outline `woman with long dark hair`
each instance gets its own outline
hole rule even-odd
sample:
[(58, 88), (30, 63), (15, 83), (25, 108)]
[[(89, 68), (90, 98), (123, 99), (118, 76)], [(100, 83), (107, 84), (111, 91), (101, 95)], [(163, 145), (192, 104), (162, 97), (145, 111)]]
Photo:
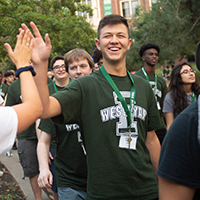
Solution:
[(195, 76), (196, 71), (192, 68), (190, 64), (186, 62), (182, 62), (174, 67), (171, 73), (170, 80), (169, 88), (169, 92), (166, 96), (164, 102), (163, 110), (164, 116), (166, 121), (167, 129), (168, 130), (176, 116), (181, 112), (189, 105), (197, 100), (197, 98), (200, 93), (200, 88)]

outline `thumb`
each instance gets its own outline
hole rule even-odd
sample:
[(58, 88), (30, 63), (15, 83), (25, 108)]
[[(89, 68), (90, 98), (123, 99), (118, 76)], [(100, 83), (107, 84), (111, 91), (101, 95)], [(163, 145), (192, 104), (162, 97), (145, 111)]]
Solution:
[(11, 47), (8, 43), (5, 43), (4, 46), (6, 49), (9, 55), (13, 52), (12, 48)]
[(49, 178), (49, 184), (52, 185), (53, 183), (53, 178), (52, 173)]

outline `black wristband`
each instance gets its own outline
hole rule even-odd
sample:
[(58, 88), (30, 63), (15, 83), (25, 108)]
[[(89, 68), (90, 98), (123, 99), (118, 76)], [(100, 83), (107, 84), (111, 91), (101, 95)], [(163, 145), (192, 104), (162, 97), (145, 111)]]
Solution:
[(24, 71), (30, 71), (34, 77), (36, 74), (36, 72), (35, 72), (33, 67), (31, 66), (28, 66), (20, 68), (16, 71), (15, 76), (19, 78), (19, 74)]

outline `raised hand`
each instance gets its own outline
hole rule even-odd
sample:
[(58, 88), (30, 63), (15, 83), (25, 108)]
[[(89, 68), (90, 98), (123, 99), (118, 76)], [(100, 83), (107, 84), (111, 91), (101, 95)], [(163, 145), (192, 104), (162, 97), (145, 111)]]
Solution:
[[(33, 46), (32, 55), (31, 59), (34, 65), (38, 65), (44, 62), (48, 61), (51, 51), (52, 48), (49, 36), (48, 34), (45, 34), (45, 42), (43, 39), (38, 28), (37, 27), (34, 22), (30, 22), (31, 27), (33, 31), (34, 35), (32, 34), (31, 33), (31, 38), (33, 41)], [(21, 26), (23, 27), (19, 29), (20, 33), (22, 30), (28, 30), (28, 28), (24, 22)]]
[(30, 65), (31, 56), (32, 54), (33, 42), (31, 38), (32, 37), (30, 32), (29, 30), (23, 31), (25, 30), (22, 30), (19, 35), (17, 39), (17, 42), (14, 51), (13, 51), (11, 46), (7, 43), (4, 44), (4, 45), (8, 52), (9, 56), (14, 64), (15, 64), (18, 70), (20, 67), (24, 67)]

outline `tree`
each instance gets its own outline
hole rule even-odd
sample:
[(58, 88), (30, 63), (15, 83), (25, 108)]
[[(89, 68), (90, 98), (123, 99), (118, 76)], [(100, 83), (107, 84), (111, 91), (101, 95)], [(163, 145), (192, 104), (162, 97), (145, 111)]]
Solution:
[(196, 45), (200, 38), (200, 1), (192, 0), (161, 0), (156, 3), (152, 5), (152, 9), (148, 12), (142, 12), (140, 9), (139, 15), (133, 17), (131, 24), (131, 30), (130, 32), (131, 36), (134, 40), (130, 50), (127, 55), (127, 62), (129, 70), (136, 70), (143, 66), (141, 59), (138, 54), (140, 46), (144, 43), (150, 42), (155, 43), (159, 45), (161, 49), (160, 58), (159, 56), (160, 63), (164, 64), (164, 60), (168, 60), (168, 62), (174, 61), (177, 57), (181, 56), (182, 59), (183, 55), (187, 57), (195, 54)]
[[(11, 62), (10, 61), (4, 48), (3, 45), (5, 42), (9, 42), (13, 46), (16, 41), (16, 35), (18, 34), (18, 30), (22, 23), (26, 23), (28, 26), (30, 21), (34, 21), (40, 30), (43, 37), (45, 33), (49, 33), (51, 39), (52, 47), (52, 52), (51, 57), (59, 54), (64, 55), (68, 51), (72, 49), (77, 47), (82, 48), (91, 53), (94, 43), (94, 39), (96, 35), (90, 24), (86, 20), (86, 14), (92, 15), (92, 10), (90, 6), (85, 4), (82, 4), (80, 0), (15, 0), (0, 0), (0, 48), (1, 60), (7, 63)], [(76, 13), (83, 13), (81, 17)]]

